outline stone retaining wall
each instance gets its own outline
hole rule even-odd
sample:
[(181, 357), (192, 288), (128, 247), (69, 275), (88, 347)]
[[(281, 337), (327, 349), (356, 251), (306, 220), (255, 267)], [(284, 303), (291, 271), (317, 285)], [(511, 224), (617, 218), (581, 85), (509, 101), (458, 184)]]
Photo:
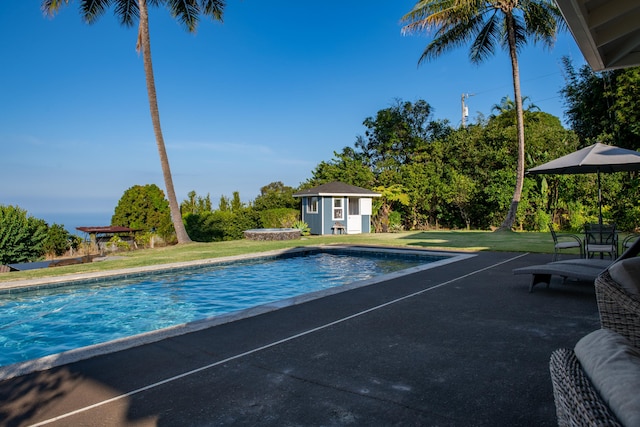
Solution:
[(256, 229), (248, 230), (244, 231), (244, 237), (249, 240), (265, 241), (274, 240), (290, 240), (299, 239), (301, 236), (300, 230), (295, 228), (283, 228), (281, 229)]

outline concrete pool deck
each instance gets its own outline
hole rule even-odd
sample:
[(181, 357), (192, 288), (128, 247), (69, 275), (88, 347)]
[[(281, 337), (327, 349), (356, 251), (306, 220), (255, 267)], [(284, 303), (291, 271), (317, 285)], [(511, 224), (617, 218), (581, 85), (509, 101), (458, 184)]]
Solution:
[(549, 289), (540, 287), (529, 293), (530, 276), (513, 274), (512, 269), (547, 262), (552, 255), (482, 252), (471, 258), (378, 283), (129, 349), (6, 380), (0, 383), (0, 425), (137, 425), (185, 426), (216, 425), (334, 425), (547, 426), (557, 425), (548, 365), (551, 352), (560, 347), (573, 347), (580, 337), (600, 326), (592, 284), (563, 284), (555, 277)]

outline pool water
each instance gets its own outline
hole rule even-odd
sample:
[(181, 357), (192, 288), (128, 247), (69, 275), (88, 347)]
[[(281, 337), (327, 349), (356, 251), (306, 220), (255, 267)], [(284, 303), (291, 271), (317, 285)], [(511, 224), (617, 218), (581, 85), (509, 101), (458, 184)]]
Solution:
[(96, 283), (42, 289), (18, 293), (0, 295), (0, 366), (7, 365), (87, 346), (225, 314), (323, 289), (344, 285), (439, 260), (443, 257), (411, 256), (377, 256), (373, 254), (338, 254), (321, 252), (301, 256), (273, 259), (261, 259), (169, 272), (148, 273), (143, 277), (115, 280), (111, 279)]

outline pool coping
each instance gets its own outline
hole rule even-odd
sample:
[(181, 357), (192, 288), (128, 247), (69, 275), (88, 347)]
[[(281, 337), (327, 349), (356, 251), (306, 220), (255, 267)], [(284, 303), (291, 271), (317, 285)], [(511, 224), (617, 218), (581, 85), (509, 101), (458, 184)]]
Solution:
[(439, 251), (417, 248), (403, 248), (383, 246), (345, 245), (315, 245), (310, 246), (207, 259), (89, 273), (80, 273), (64, 276), (23, 280), (0, 283), (0, 292), (9, 292), (13, 289), (23, 291), (42, 287), (76, 285), (85, 281), (92, 281), (107, 278), (129, 277), (151, 272), (166, 271), (255, 259), (280, 257), (284, 255), (316, 251), (349, 251), (393, 253), (419, 253), (425, 255), (442, 256), (446, 258), (418, 266), (335, 287), (307, 293), (241, 310), (177, 325), (157, 330), (66, 351), (59, 353), (0, 367), (0, 381), (35, 372), (40, 371), (106, 354), (112, 353), (151, 343), (278, 310), (328, 296), (371, 285), (471, 258), (477, 256), (472, 253)]

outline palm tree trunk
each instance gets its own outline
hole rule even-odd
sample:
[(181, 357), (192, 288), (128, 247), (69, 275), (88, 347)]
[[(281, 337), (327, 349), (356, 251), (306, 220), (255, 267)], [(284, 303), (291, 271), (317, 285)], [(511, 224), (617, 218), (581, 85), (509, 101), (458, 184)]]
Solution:
[(518, 153), (516, 172), (516, 181), (514, 193), (510, 208), (505, 219), (498, 230), (511, 230), (515, 221), (517, 210), (521, 197), (523, 187), (524, 179), (525, 147), (524, 124), (523, 110), (516, 45), (514, 22), (514, 18), (511, 12), (507, 14), (507, 27), (510, 58), (511, 58), (516, 114)]
[(146, 0), (138, 0), (140, 13), (138, 41), (138, 47), (142, 49), (144, 67), (152, 122), (161, 164), (170, 210), (171, 217), (179, 244), (191, 242), (184, 225), (181, 215), (174, 188), (171, 171), (162, 133), (159, 114), (151, 56), (150, 41), (148, 21), (148, 10)]

